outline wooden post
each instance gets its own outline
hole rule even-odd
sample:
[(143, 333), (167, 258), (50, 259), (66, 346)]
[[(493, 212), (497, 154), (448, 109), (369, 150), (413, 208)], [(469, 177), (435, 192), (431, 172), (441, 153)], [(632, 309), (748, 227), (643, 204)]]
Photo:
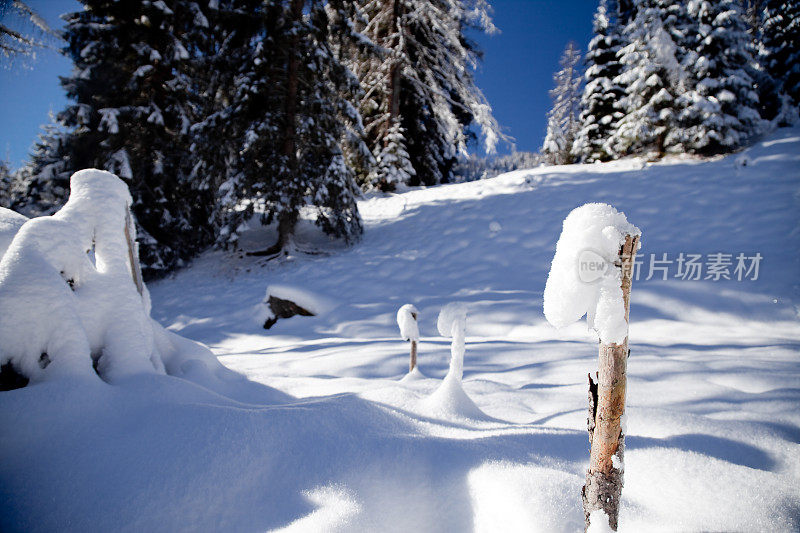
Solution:
[[(623, 469), (624, 435), (622, 429), (622, 418), (624, 413), (626, 389), (626, 367), (629, 351), (627, 335), (622, 344), (600, 344), (598, 380), (596, 384), (589, 374), (589, 409), (588, 426), (591, 449), (590, 461), (582, 494), (586, 529), (590, 523), (590, 514), (596, 510), (603, 510), (608, 518), (611, 529), (617, 531), (620, 499), (623, 483)], [(638, 247), (639, 237), (627, 235), (616, 266), (621, 270), (621, 285), (625, 310), (625, 320), (629, 323), (630, 294), (635, 254)]]
[(130, 264), (132, 278), (140, 295), (143, 295), (143, 284), (140, 264), (138, 257), (138, 252), (133, 241), (133, 226), (130, 208), (129, 206), (126, 213), (125, 226), (125, 233), (128, 250), (129, 266)]
[[(409, 372), (413, 371), (417, 364), (417, 341), (411, 338), (410, 343), (411, 344), (410, 351), (410, 357)], [(417, 313), (413, 312), (412, 311), (411, 315), (415, 322), (417, 320)]]
[(410, 352), (409, 373), (413, 372), (417, 364), (417, 351), (419, 335), (418, 322), (418, 310), (411, 304), (405, 304), (398, 309), (397, 316), (397, 323), (400, 330), (400, 335), (403, 340), (410, 342)]

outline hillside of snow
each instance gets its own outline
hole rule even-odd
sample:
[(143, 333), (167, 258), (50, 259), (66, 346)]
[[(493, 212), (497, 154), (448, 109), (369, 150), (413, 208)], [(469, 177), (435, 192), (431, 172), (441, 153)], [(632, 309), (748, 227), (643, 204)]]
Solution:
[[(542, 295), (563, 219), (577, 206), (591, 201), (612, 204), (642, 231), (641, 269), (632, 289), (625, 468), (619, 531), (798, 531), (800, 519), (800, 128), (781, 130), (742, 153), (712, 161), (689, 159), (647, 164), (639, 160), (516, 171), (492, 179), (370, 197), (359, 203), (366, 230), (362, 242), (344, 249), (320, 240), (309, 226), (299, 233), (297, 254), (274, 261), (212, 250), (171, 278), (150, 285), (153, 317), (169, 330), (209, 346), (225, 366), (250, 378), (246, 380), (197, 361), (186, 361), (179, 377), (149, 374), (135, 375), (111, 382), (82, 378), (48, 381), (0, 394), (0, 531), (582, 531), (584, 522), (580, 494), (589, 457), (586, 427), (587, 374), (596, 370), (597, 336), (581, 322), (556, 331), (542, 316)], [(439, 310), (450, 302), (463, 302), (467, 311), (462, 395), (440, 385), (450, 365), (450, 341), (436, 330)], [(263, 330), (263, 300), (269, 286), (304, 296), (320, 315), (285, 319)], [(400, 338), (396, 311), (406, 303), (419, 309), (419, 377), (407, 379), (409, 344)], [(254, 251), (272, 243), (270, 230), (252, 229), (242, 237), (243, 248)], [(678, 258), (701, 255), (700, 280), (683, 279)], [(736, 271), (738, 255), (759, 259), (758, 270)]]

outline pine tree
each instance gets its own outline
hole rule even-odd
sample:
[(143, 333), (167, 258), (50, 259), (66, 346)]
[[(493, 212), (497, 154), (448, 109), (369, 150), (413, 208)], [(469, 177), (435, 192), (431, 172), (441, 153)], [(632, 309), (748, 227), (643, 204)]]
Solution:
[(758, 98), (759, 105), (758, 110), (761, 117), (766, 120), (773, 121), (782, 125), (786, 125), (784, 119), (789, 115), (785, 112), (794, 107), (790, 103), (791, 101), (781, 90), (778, 82), (765, 67), (764, 63), (766, 58), (761, 55), (764, 50), (762, 43), (762, 17), (764, 13), (765, 0), (742, 0), (742, 16), (745, 23), (749, 39), (748, 44), (748, 51), (755, 61), (748, 68), (748, 72), (753, 80)]
[(211, 242), (212, 233), (208, 219), (209, 195), (186, 178), (191, 161), (188, 157), (190, 114), (188, 99), (194, 88), (184, 74), (184, 65), (191, 57), (192, 44), (184, 37), (196, 27), (207, 27), (207, 20), (197, 2), (147, 2), (139, 0), (83, 0), (84, 10), (68, 15), (65, 37), (68, 44), (66, 51), (75, 64), (73, 74), (61, 82), (74, 103), (58, 114), (60, 133), (47, 132), (34, 155), (30, 180), (35, 189), (32, 203), (48, 203), (46, 196), (63, 198), (66, 181), (71, 173), (81, 168), (94, 167), (110, 170), (128, 181), (134, 201), (132, 208), (140, 228), (142, 264), (147, 274), (154, 275), (178, 265)]
[(333, 42), (358, 38), (343, 21), (350, 20), (349, 3), (343, 1), (291, 0), (260, 4), (249, 10), (235, 10), (227, 21), (223, 20), (217, 30), (227, 36), (221, 42), (237, 41), (232, 50), (209, 53), (208, 72), (226, 72), (211, 82), (217, 95), (208, 118), (193, 128), (201, 139), (221, 139), (221, 149), (209, 152), (206, 141), (195, 145), (197, 161), (195, 173), (211, 176), (212, 188), (216, 190), (221, 243), (234, 244), (243, 225), (256, 212), (264, 223), (278, 222), (278, 243), (258, 253), (271, 255), (292, 249), (294, 230), (302, 209), (308, 205), (316, 210), (316, 223), (326, 232), (349, 241), (359, 237), (361, 226), (355, 199), (358, 192), (345, 152), (349, 140), (362, 138), (360, 116), (349, 100), (360, 91), (357, 78), (338, 60)]
[(10, 208), (12, 202), (11, 198), (12, 192), (12, 174), (8, 162), (0, 159), (0, 207)]
[(30, 217), (49, 215), (55, 212), (66, 202), (69, 192), (69, 178), (74, 167), (71, 162), (75, 156), (69, 152), (68, 133), (51, 113), (50, 123), (45, 125), (36, 142), (29, 162), (18, 171), (19, 190), (14, 194), (12, 199), (15, 209)]
[(800, 0), (765, 0), (760, 19), (760, 39), (761, 43), (760, 60), (769, 75), (778, 82), (777, 91), (783, 92), (791, 98), (795, 106), (800, 105)]
[(548, 115), (547, 133), (542, 149), (547, 161), (551, 164), (570, 164), (573, 160), (573, 144), (578, 133), (581, 96), (580, 90), (581, 76), (578, 66), (581, 60), (581, 56), (574, 42), (569, 42), (560, 60), (561, 69), (554, 75), (554, 88), (549, 92), (554, 105)]
[(665, 30), (664, 22), (669, 16), (661, 1), (655, 0), (640, 0), (636, 5), (636, 16), (625, 28), (627, 45), (619, 51), (618, 55), (624, 71), (613, 81), (626, 89), (622, 104), (625, 114), (608, 140), (606, 150), (618, 157), (633, 154), (653, 154), (660, 156), (669, 151), (676, 151), (674, 139), (677, 127), (676, 93), (681, 85), (683, 76), (681, 66), (677, 58), (678, 51), (669, 31)]
[(377, 185), (382, 190), (392, 190), (399, 184), (407, 184), (416, 173), (409, 159), (409, 155), (405, 147), (405, 136), (398, 120), (395, 120), (386, 135), (385, 144), (376, 158), (376, 166), (370, 182)]
[(692, 0), (688, 5), (689, 13), (697, 23), (696, 58), (691, 65), (690, 77), (694, 86), (679, 99), (681, 107), (680, 122), (682, 126), (679, 137), (684, 150), (705, 155), (710, 155), (729, 152), (741, 146), (761, 130), (761, 120), (755, 84), (751, 74), (755, 59), (750, 55), (750, 39), (738, 0)]
[(594, 17), (593, 30), (595, 35), (590, 42), (586, 58), (587, 65), (584, 90), (581, 99), (580, 127), (572, 149), (573, 156), (584, 162), (607, 161), (614, 156), (605, 149), (605, 143), (624, 114), (619, 107), (625, 90), (615, 81), (622, 72), (622, 66), (617, 56), (624, 42), (619, 24), (618, 6), (616, 0), (602, 0)]
[(361, 103), (361, 112), (364, 118), (367, 143), (376, 159), (391, 151), (392, 170), (385, 164), (362, 180), (367, 185), (391, 190), (398, 181), (413, 185), (449, 182), (458, 153), (466, 152), (471, 136), (469, 126), (474, 123), (483, 133), (487, 151), (491, 152), (499, 139), (504, 139), (484, 97), (474, 83), (472, 70), (477, 64), (480, 54), (475, 44), (464, 35), (467, 29), (489, 32), (495, 31), (489, 16), (490, 9), (485, 0), (360, 0), (358, 15), (353, 20), (356, 28), (378, 46), (381, 53), (358, 57), (353, 66), (367, 92)]

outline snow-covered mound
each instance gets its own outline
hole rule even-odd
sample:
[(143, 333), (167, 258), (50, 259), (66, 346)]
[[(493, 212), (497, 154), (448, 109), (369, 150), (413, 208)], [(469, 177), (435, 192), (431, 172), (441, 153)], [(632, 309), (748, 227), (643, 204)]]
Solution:
[(24, 216), (8, 209), (0, 207), (0, 257), (1, 259), (16, 234), (22, 226), (28, 219)]
[[(210, 531), (580, 531), (584, 527), (580, 496), (588, 460), (586, 375), (597, 365), (597, 336), (578, 323), (556, 330), (542, 315), (543, 292), (563, 220), (578, 206), (596, 201), (613, 205), (641, 229), (645, 240), (632, 290), (625, 471), (619, 531), (795, 531), (799, 528), (800, 356), (800, 204), (800, 129), (784, 129), (739, 155), (713, 161), (673, 160), (651, 165), (638, 160), (518, 171), (489, 180), (372, 197), (359, 204), (367, 224), (363, 241), (351, 249), (269, 262), (210, 251), (184, 272), (150, 286), (154, 318), (173, 332), (208, 344), (225, 364), (253, 380), (219, 381), (202, 365), (186, 364), (183, 378), (146, 372), (109, 385), (95, 378), (82, 387), (68, 380), (50, 380), (0, 394), (0, 427), (14, 429), (0, 432), (0, 530), (183, 530)], [(443, 306), (456, 300), (469, 305), (462, 389), (486, 418), (441, 416), (427, 402), (449, 370), (451, 339), (440, 337), (435, 319)], [(279, 321), (267, 332), (251, 318), (269, 285), (284, 285), (331, 297), (338, 304), (334, 313)], [(409, 301), (419, 310), (420, 357), (429, 378), (398, 382), (408, 369), (408, 343), (398, 337), (396, 312)], [(762, 257), (758, 267), (737, 271), (737, 256)]]
[[(186, 358), (181, 345), (185, 344), (150, 318), (150, 299), (145, 286), (140, 294), (134, 278), (134, 268), (127, 242), (135, 238), (129, 216), (131, 198), (125, 183), (109, 172), (91, 169), (75, 173), (70, 179), (70, 196), (64, 207), (54, 215), (26, 220), (16, 232), (0, 264), (0, 365), (10, 363), (18, 373), (33, 381), (72, 376), (95, 376), (95, 372), (108, 381), (142, 373), (163, 373), (168, 369), (179, 374)], [(212, 354), (198, 345), (191, 348), (191, 359), (198, 359), (213, 367), (220, 366)], [(12, 222), (5, 227), (13, 227), (17, 219), (3, 218)]]

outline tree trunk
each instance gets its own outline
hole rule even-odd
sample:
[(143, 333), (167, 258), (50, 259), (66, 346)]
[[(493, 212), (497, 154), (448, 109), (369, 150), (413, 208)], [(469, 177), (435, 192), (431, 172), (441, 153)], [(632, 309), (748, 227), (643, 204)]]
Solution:
[(136, 286), (138, 293), (142, 296), (144, 284), (143, 283), (141, 269), (138, 257), (138, 251), (133, 239), (133, 224), (130, 209), (128, 206), (125, 221), (125, 233), (128, 251), (129, 264), (133, 281)]
[(394, 124), (395, 120), (399, 120), (401, 69), (400, 55), (401, 35), (402, 32), (400, 14), (400, 2), (397, 0), (393, 0), (391, 4), (392, 14), (390, 31), (392, 32), (392, 41), (389, 45), (392, 54), (390, 71), (389, 76), (389, 89), (387, 95), (387, 120), (385, 125), (384, 140), (384, 146), (388, 145), (388, 134)]
[(417, 341), (411, 339), (410, 359), (409, 372), (413, 371), (417, 364)]
[[(590, 462), (582, 492), (586, 529), (590, 523), (590, 514), (596, 510), (604, 511), (613, 530), (617, 530), (620, 500), (623, 483), (623, 468), (624, 436), (621, 423), (625, 406), (626, 384), (626, 366), (629, 352), (627, 335), (622, 344), (601, 344), (599, 350), (599, 370), (596, 384), (589, 375), (589, 411), (588, 426), (591, 448)], [(621, 269), (622, 289), (626, 321), (629, 321), (630, 294), (634, 259), (640, 237), (628, 235), (620, 251), (620, 259), (617, 267)]]
[[(287, 78), (287, 85), (285, 101), (285, 125), (283, 143), (283, 154), (292, 177), (296, 177), (298, 170), (296, 147), (296, 124), (299, 78), (300, 59), (298, 52), (301, 37), (299, 31), (293, 31), (289, 41), (288, 51)], [(277, 245), (278, 251), (284, 250), (290, 243), (293, 235), (297, 218), (296, 211), (291, 213), (283, 214), (279, 217), (279, 223), (278, 227), (279, 235)], [(292, 0), (290, 10), (292, 27), (296, 25), (302, 18), (305, 0)]]

